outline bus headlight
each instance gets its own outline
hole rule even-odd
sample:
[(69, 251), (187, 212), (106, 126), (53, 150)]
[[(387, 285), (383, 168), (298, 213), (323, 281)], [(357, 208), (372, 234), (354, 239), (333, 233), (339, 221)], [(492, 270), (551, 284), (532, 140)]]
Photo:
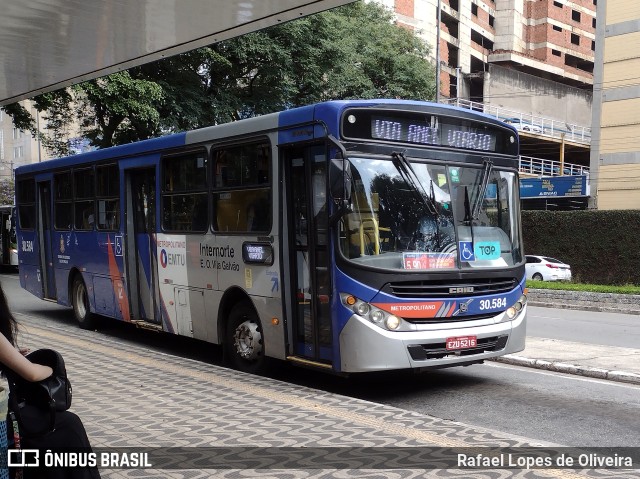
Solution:
[(341, 293), (341, 298), (342, 304), (359, 316), (384, 329), (394, 331), (401, 329), (403, 323), (402, 319), (394, 315), (376, 307), (367, 302), (361, 300), (352, 295)]
[(386, 318), (385, 323), (387, 329), (392, 330), (397, 330), (400, 325), (400, 319), (394, 315), (390, 315)]
[(512, 320), (516, 318), (524, 308), (527, 301), (526, 295), (522, 295), (515, 303), (506, 310), (506, 315), (509, 320)]
[(365, 316), (369, 313), (370, 309), (370, 307), (368, 303), (360, 301), (356, 303), (355, 308), (355, 312), (361, 316)]
[(376, 309), (375, 311), (372, 311), (370, 316), (372, 321), (375, 323), (379, 323), (383, 321), (384, 319), (384, 315), (382, 311)]

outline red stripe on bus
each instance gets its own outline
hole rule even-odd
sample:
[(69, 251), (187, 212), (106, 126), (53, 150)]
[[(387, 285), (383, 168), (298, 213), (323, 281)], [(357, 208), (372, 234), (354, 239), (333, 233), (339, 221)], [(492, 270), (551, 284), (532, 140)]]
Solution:
[(131, 321), (127, 295), (123, 284), (122, 277), (117, 264), (110, 239), (110, 237), (107, 238), (108, 244), (108, 250), (109, 272), (114, 289), (114, 295), (118, 304), (124, 320), (127, 321)]

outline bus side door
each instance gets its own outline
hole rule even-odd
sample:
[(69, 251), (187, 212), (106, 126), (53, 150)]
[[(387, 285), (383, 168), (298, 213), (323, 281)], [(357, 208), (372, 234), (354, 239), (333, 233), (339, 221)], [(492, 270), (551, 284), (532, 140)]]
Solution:
[(293, 355), (326, 364), (332, 364), (332, 334), (330, 308), (330, 282), (328, 240), (328, 222), (326, 184), (326, 145), (321, 145), (286, 149), (283, 153), (286, 167), (287, 198), (286, 196), (288, 225), (290, 250), (290, 279), (292, 287), (293, 314), (292, 331)]
[(56, 290), (53, 252), (52, 215), (51, 181), (43, 181), (37, 183), (38, 187), (38, 211), (37, 215), (38, 221), (37, 225), (40, 251), (40, 260), (43, 289), (43, 297), (46, 299), (56, 299), (57, 295)]
[(132, 306), (131, 311), (133, 319), (139, 319), (155, 323), (160, 323), (161, 319), (159, 312), (157, 260), (156, 247), (156, 181), (155, 166), (136, 169), (126, 170), (125, 182), (126, 186), (127, 215), (126, 230), (126, 247), (128, 252), (133, 252), (133, 255), (129, 254), (127, 260), (129, 296)]

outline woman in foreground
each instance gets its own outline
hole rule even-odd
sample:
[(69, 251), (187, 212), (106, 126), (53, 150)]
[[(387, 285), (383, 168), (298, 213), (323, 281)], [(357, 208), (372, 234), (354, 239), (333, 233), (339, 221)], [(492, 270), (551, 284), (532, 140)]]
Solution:
[[(24, 478), (61, 479), (100, 479), (98, 468), (46, 468), (43, 464), (44, 453), (48, 450), (56, 450), (71, 449), (84, 452), (91, 452), (91, 446), (84, 427), (79, 417), (70, 411), (56, 411), (54, 430), (29, 436), (28, 431), (42, 431), (49, 422), (49, 411), (39, 409), (33, 406), (20, 407), (20, 448), (25, 449), (40, 449), (40, 468), (26, 467), (22, 469)], [(28, 351), (17, 349), (17, 323), (9, 308), (3, 291), (0, 284), (0, 369), (5, 375), (10, 374), (18, 375), (28, 381), (35, 382), (48, 378), (54, 371), (48, 366), (33, 363), (23, 355)], [(12, 429), (11, 422), (8, 428)]]

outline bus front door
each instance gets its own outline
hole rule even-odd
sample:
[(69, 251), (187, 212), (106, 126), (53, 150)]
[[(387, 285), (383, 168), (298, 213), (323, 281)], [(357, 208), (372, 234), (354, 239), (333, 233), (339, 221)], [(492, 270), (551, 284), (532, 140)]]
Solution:
[(291, 274), (291, 282), (293, 293), (293, 302), (292, 343), (294, 356), (331, 366), (333, 357), (330, 306), (330, 285), (328, 239), (328, 217), (326, 199), (326, 147), (322, 145), (302, 148), (293, 148), (285, 151), (285, 162), (287, 169), (288, 199), (289, 234)]
[(38, 182), (38, 232), (40, 256), (40, 271), (43, 288), (43, 297), (54, 301), (57, 297), (55, 282), (55, 274), (53, 260), (53, 244), (52, 221), (51, 194), (51, 181)]
[(129, 296), (131, 303), (132, 319), (142, 320), (154, 323), (160, 323), (161, 317), (158, 308), (158, 299), (156, 241), (156, 217), (155, 198), (156, 193), (155, 168), (129, 170), (126, 177), (127, 199), (127, 227), (126, 244), (127, 250), (135, 253), (127, 258), (127, 264), (129, 284)]

